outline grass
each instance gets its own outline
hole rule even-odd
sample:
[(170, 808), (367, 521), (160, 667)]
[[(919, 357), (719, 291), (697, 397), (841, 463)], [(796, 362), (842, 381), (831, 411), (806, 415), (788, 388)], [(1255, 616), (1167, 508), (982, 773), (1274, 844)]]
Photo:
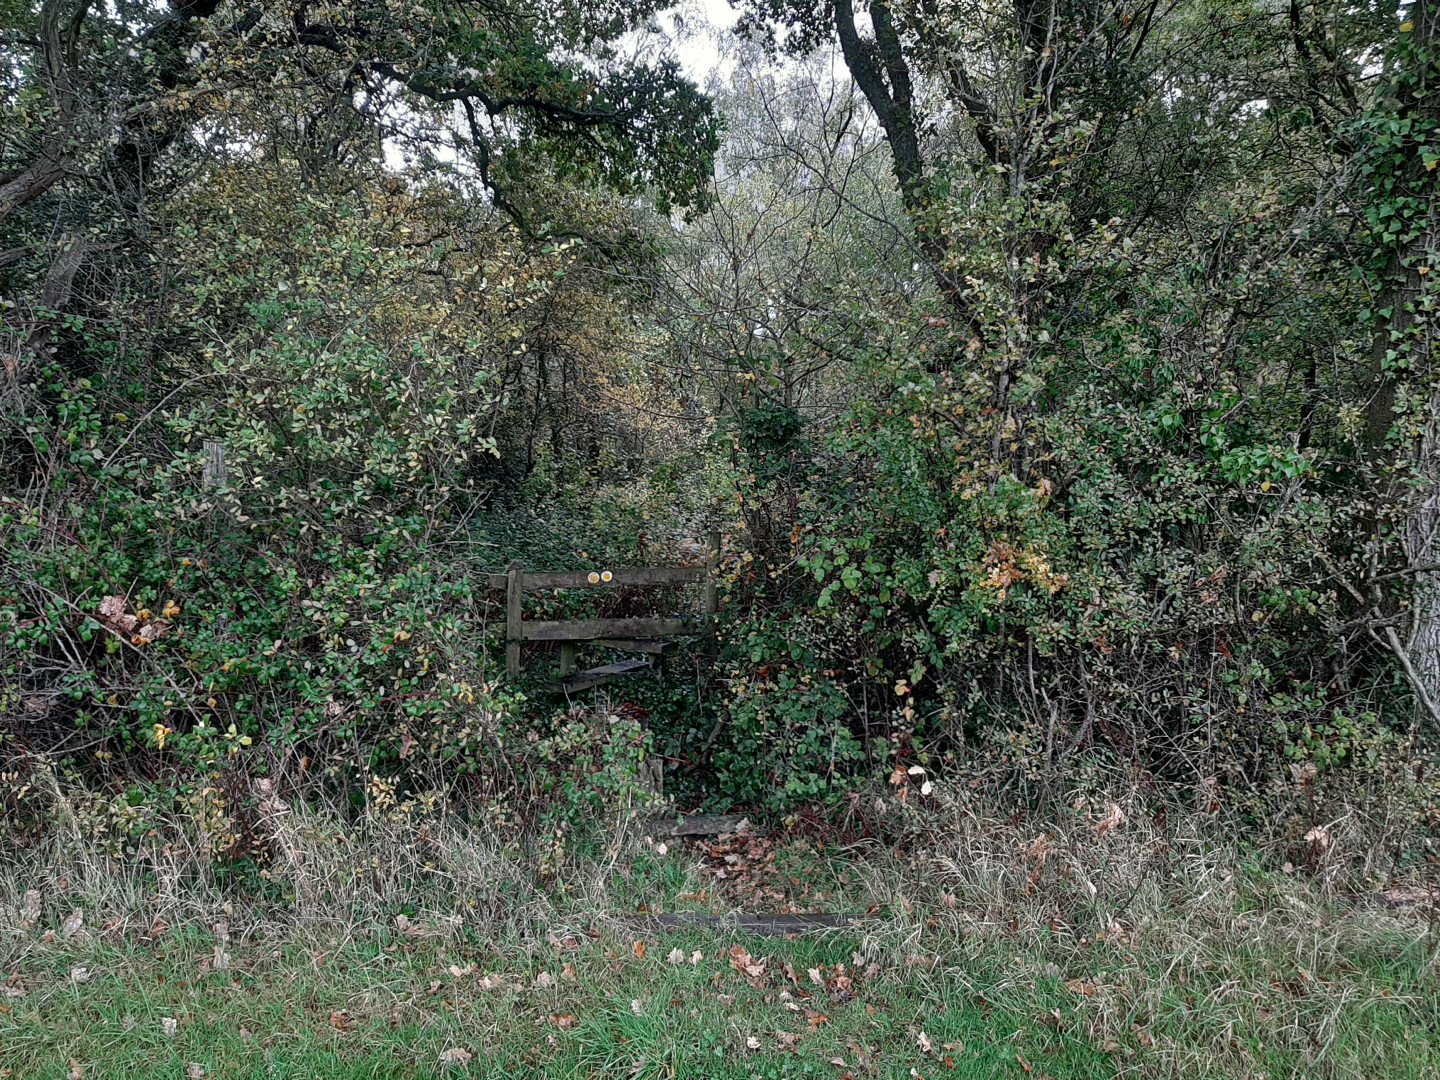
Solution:
[[(853, 961), (863, 942), (850, 933), (759, 943), (707, 932), (685, 932), (636, 944), (607, 934), (497, 951), (492, 943), (385, 936), (300, 947), (295, 942), (228, 944), (230, 967), (213, 971), (214, 942), (197, 935), (172, 935), (152, 945), (97, 940), (36, 945), (18, 966), (24, 996), (12, 998), (0, 1024), (0, 1057), (15, 1076), (67, 1078), (73, 1061), (85, 1075), (121, 1078), (182, 1076), (193, 1061), (210, 1077), (427, 1077), (441, 1074), (671, 1077), (909, 1076), (911, 1067), (955, 1077), (1025, 1076), (1024, 1061), (1039, 1074), (1089, 1079), (1115, 1075), (1114, 1062), (1079, 1030), (1034, 1021), (1067, 1004), (1064, 987), (1052, 983), (1022, 993), (1003, 987), (999, 971), (976, 981), (939, 972), (873, 973), (868, 979)], [(455, 1046), (474, 1055), (464, 1071), (440, 1067), (441, 1054)], [(753, 977), (734, 967), (730, 949), (748, 949)], [(853, 975), (853, 989), (834, 988), (838, 964)], [(178, 1020), (175, 1035), (165, 1033), (165, 1017)], [(91, 974), (80, 984), (71, 975), (78, 966)], [(922, 1031), (933, 1050), (928, 1056), (918, 1045)], [(832, 986), (816, 985), (811, 968)]]
[[(570, 866), (564, 879), (525, 877), (513, 852), (502, 857), (464, 832), (427, 837), (427, 862), (410, 867), (400, 834), (324, 847), (333, 828), (308, 829), (297, 809), (287, 849), (305, 868), (291, 881), (278, 864), (268, 881), (271, 896), (304, 886), (305, 903), (253, 905), (194, 866), (187, 884), (173, 873), (129, 876), (64, 852), (0, 875), (0, 1071), (13, 1078), (290, 1077), (925, 1077), (1096, 1080), (1125, 1077), (1270, 1078), (1427, 1078), (1440, 1075), (1440, 997), (1434, 927), (1412, 913), (1396, 916), (1295, 877), (1249, 869), (1224, 848), (1126, 829), (1100, 834), (1083, 818), (1060, 823), (1037, 844), (1034, 828), (963, 818), (923, 822), (926, 846), (832, 848), (809, 836), (708, 850), (623, 839)], [(776, 906), (877, 913), (854, 928), (791, 939), (757, 939), (723, 927), (640, 933), (614, 915), (643, 906), (714, 911), (747, 906), (758, 895)], [(390, 852), (385, 880), (353, 872), (366, 842)], [(45, 910), (32, 925), (21, 914), (27, 881), (41, 885)], [(85, 929), (66, 935), (66, 914), (86, 906)]]

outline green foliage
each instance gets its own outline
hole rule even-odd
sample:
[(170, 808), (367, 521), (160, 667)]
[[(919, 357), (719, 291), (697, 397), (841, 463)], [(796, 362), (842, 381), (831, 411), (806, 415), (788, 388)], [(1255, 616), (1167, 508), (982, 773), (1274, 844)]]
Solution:
[[(206, 805), (227, 852), (242, 853), (255, 776), (327, 786), (352, 804), (423, 814), (462, 789), (485, 807), (523, 791), (525, 824), (551, 830), (559, 846), (587, 816), (637, 802), (640, 755), (663, 756), (682, 799), (775, 808), (852, 798), (879, 777), (972, 770), (977, 783), (1049, 792), (1070, 767), (1113, 767), (1239, 799), (1256, 817), (1299, 776), (1397, 777), (1440, 714), (1440, 590), (1435, 589), (1434, 175), (1440, 159), (1432, 17), (1399, 23), (1371, 9), (1296, 5), (1281, 21), (1247, 1), (1193, 0), (1166, 8), (1060, 3), (1046, 36), (1028, 3), (749, 3), (743, 25), (783, 48), (743, 45), (732, 84), (712, 102), (671, 61), (628, 46), (661, 6), (560, 2), (500, 9), (259, 7), (242, 21), (203, 3), (158, 22), (118, 8), (61, 21), (24, 6), (7, 14), (43, 36), (0, 74), (1, 143), (0, 268), (8, 294), (0, 390), (0, 672), (8, 757), (50, 761), (97, 795), (96, 828), (120, 851), (145, 827), (130, 792)], [(503, 616), (487, 576), (516, 558), (533, 570), (701, 561), (703, 536), (718, 519), (731, 535), (718, 664), (704, 642), (673, 656), (666, 681), (619, 688), (605, 706), (561, 713), (536, 676), (502, 678)], [(625, 616), (693, 604), (693, 594), (619, 591), (527, 596), (531, 617)], [(1420, 784), (1406, 812), (1419, 824), (1436, 809)]]
[[(1411, 744), (1415, 708), (1392, 647), (1361, 610), (1357, 580), (1407, 605), (1407, 570), (1377, 571), (1372, 560), (1395, 560), (1411, 496), (1434, 483), (1399, 465), (1409, 479), (1376, 496), (1374, 435), (1365, 418), (1388, 378), (1401, 415), (1430, 416), (1429, 373), (1400, 374), (1432, 337), (1426, 251), (1412, 248), (1430, 232), (1433, 70), (1405, 28), (1389, 58), (1395, 82), (1371, 113), (1282, 124), (1283, 107), (1254, 111), (1220, 88), (1245, 80), (1272, 39), (1243, 12), (1198, 5), (1155, 25), (1165, 41), (1202, 22), (1226, 26), (1231, 43), (1149, 64), (1138, 50), (1117, 66), (1087, 73), (1084, 39), (1056, 39), (1081, 97), (1052, 115), (1041, 98), (1008, 129), (962, 94), (978, 143), (936, 141), (935, 164), (905, 210), (944, 295), (878, 304), (856, 295), (771, 346), (792, 366), (819, 365), (846, 346), (850, 401), (835, 419), (808, 431), (803, 471), (784, 470), (770, 401), (734, 405), (736, 483), (754, 558), (734, 567), (730, 723), (719, 759), (760, 763), (746, 793), (786, 808), (861, 775), (834, 762), (866, 762), (871, 773), (917, 762), (979, 772), (992, 761), (1038, 786), (1082, 750), (1169, 781), (1216, 778), (1253, 791), (1287, 780), (1289, 766), (1388, 772)], [(899, 9), (892, 39), (875, 30), (888, 62), (928, 71), (937, 29)], [(799, 34), (845, 33), (844, 14), (780, 3), (755, 7)], [(1049, 76), (1019, 53), (970, 95)], [(1368, 236), (1326, 202), (1332, 185), (1352, 183), (1369, 216)], [(1170, 176), (1171, 147), (1218, 127), (1223, 143), (1198, 144), (1185, 178)], [(1370, 309), (1400, 282), (1413, 291), (1405, 321)], [(905, 105), (891, 79), (887, 130), (900, 183), (905, 163), (893, 140)], [(1371, 357), (1377, 318), (1393, 339), (1378, 384)], [(1318, 164), (1311, 172), (1271, 167), (1277, 144)], [(1347, 22), (1335, 32), (1358, 40), (1391, 31)], [(1114, 109), (1142, 112), (1144, 123), (1117, 120)], [(750, 380), (751, 359), (736, 358), (737, 379)], [(845, 57), (863, 87), (865, 58)], [(1190, 68), (1196, 89), (1172, 95)]]
[[(485, 574), (526, 549), (504, 524), (529, 510), (490, 515), (518, 427), (533, 425), (510, 398), (570, 319), (578, 347), (612, 308), (590, 289), (577, 246), (530, 244), (439, 188), (410, 192), (387, 182), (290, 198), (298, 178), (283, 164), (220, 169), (170, 201), (175, 226), (160, 242), (171, 276), (140, 326), (117, 297), (114, 318), (69, 318), (61, 325), (69, 361), (32, 369), (4, 418), (15, 467), (51, 477), (45, 501), (7, 493), (0, 518), (9, 555), (2, 578), (4, 711), (25, 721), (11, 732), (17, 751), (53, 754), (96, 784), (135, 774), (160, 783), (161, 801), (230, 768), (337, 786), (372, 804), (399, 806), (412, 796), (456, 787), (491, 796), (529, 766), (548, 774), (557, 734), (534, 746), (536, 717), (496, 677), (499, 626)], [(625, 762), (604, 760), (571, 776), (558, 800), (570, 817), (620, 794)], [(597, 557), (628, 557), (645, 534), (613, 529)], [(628, 513), (641, 525), (658, 495), (635, 500)], [(224, 476), (209, 474), (213, 444), (222, 449)], [(547, 559), (565, 566), (579, 548), (561, 546)], [(584, 499), (571, 502), (571, 519), (590, 512)], [(663, 522), (652, 542), (671, 542)]]

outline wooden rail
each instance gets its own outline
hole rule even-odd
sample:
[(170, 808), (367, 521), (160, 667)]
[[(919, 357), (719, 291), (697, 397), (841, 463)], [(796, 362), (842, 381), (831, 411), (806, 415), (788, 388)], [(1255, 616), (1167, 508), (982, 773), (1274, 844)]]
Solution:
[(703, 616), (659, 618), (620, 618), (521, 622), (522, 641), (586, 641), (611, 638), (630, 638), (651, 639), (704, 632), (708, 620)]
[[(598, 588), (622, 586), (643, 586), (698, 583), (706, 579), (709, 572), (707, 567), (653, 567), (595, 571), (521, 572), (523, 589)], [(490, 574), (489, 585), (494, 589), (507, 588), (509, 574)]]
[[(658, 639), (705, 632), (712, 624), (718, 601), (714, 569), (719, 553), (719, 532), (710, 534), (708, 563), (701, 567), (649, 567), (596, 570), (526, 572), (518, 561), (510, 564), (505, 574), (489, 574), (488, 586), (506, 593), (506, 667), (511, 676), (519, 673), (524, 642), (557, 642), (561, 644), (560, 687), (568, 689), (567, 681), (587, 688), (636, 668), (635, 663), (613, 665), (572, 676), (577, 642), (598, 642), (620, 650), (647, 654), (657, 659), (664, 650)], [(522, 609), (524, 594), (531, 590), (609, 588), (620, 586), (649, 587), (674, 584), (702, 584), (702, 614), (686, 616), (525, 621)]]

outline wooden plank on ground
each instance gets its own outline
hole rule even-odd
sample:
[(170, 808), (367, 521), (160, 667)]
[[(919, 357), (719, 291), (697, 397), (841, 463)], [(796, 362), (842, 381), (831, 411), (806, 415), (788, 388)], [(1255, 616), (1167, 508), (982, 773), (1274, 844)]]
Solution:
[(636, 930), (670, 930), (698, 928), (733, 928), (740, 931), (766, 936), (779, 936), (837, 930), (861, 926), (874, 921), (874, 916), (826, 914), (805, 914), (771, 915), (738, 913), (726, 915), (686, 912), (622, 916), (623, 920)]
[(709, 621), (699, 615), (669, 618), (621, 618), (544, 621), (530, 621), (522, 624), (522, 636), (525, 641), (587, 641), (599, 638), (647, 638), (700, 633), (707, 627)]
[(749, 824), (749, 816), (741, 814), (724, 815), (684, 815), (675, 817), (646, 820), (639, 823), (641, 834), (653, 836), (683, 837), (690, 836), (714, 836), (738, 832)]
[(551, 688), (572, 693), (583, 691), (601, 685), (619, 677), (652, 669), (649, 660), (628, 660), (567, 675), (550, 683)]

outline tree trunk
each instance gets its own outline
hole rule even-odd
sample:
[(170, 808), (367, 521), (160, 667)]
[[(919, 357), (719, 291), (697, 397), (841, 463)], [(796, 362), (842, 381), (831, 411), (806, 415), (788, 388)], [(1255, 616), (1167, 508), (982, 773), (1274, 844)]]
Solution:
[[(1430, 720), (1440, 723), (1435, 711), (1440, 699), (1440, 575), (1428, 569), (1440, 563), (1440, 381), (1434, 368), (1436, 237), (1437, 173), (1425, 163), (1420, 147), (1440, 123), (1440, 65), (1433, 56), (1437, 15), (1435, 0), (1417, 0), (1408, 16), (1409, 49), (1400, 55), (1413, 59), (1413, 69), (1396, 71), (1396, 92), (1390, 108), (1413, 132), (1407, 158), (1393, 172), (1393, 186), (1371, 197), (1397, 203), (1409, 201), (1414, 232), (1393, 246), (1386, 261), (1386, 284), (1380, 306), (1390, 312), (1375, 342), (1376, 386), (1367, 410), (1367, 438), (1373, 460), (1381, 467), (1395, 463), (1395, 497), (1404, 519), (1400, 538), (1407, 570), (1415, 578), (1408, 641), (1391, 640)], [(1400, 381), (1424, 397), (1407, 417)], [(1394, 431), (1397, 422), (1402, 426), (1397, 440)]]

